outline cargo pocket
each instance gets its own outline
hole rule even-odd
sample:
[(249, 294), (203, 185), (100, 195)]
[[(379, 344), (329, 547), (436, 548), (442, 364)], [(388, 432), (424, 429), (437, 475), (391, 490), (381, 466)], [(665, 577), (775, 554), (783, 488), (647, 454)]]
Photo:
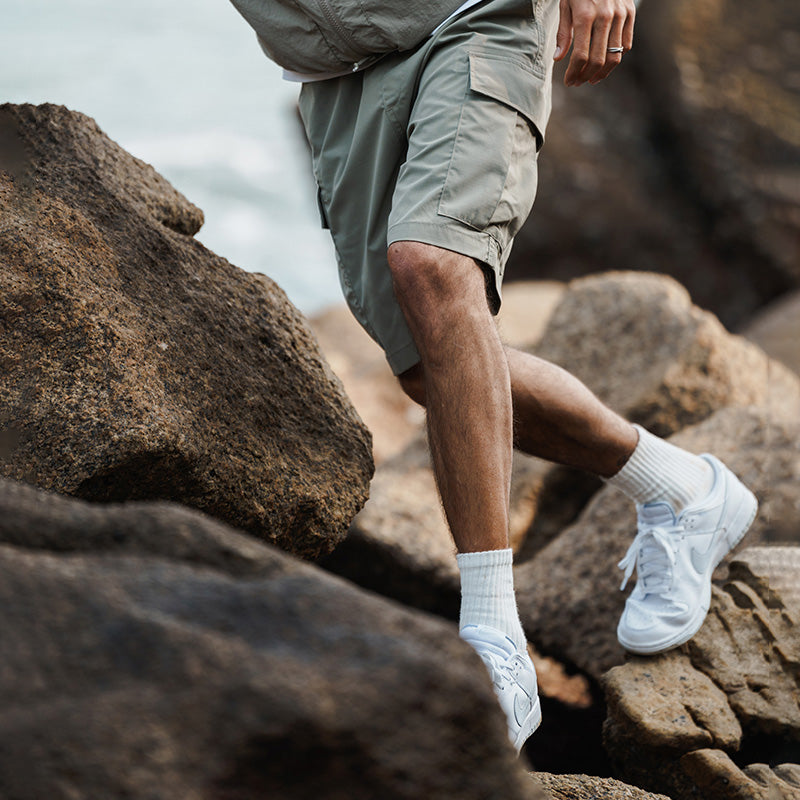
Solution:
[(438, 208), (439, 214), (461, 221), (478, 230), (484, 230), (494, 221), (508, 182), (515, 184), (515, 193), (519, 193), (526, 179), (530, 182), (530, 201), (524, 214), (529, 213), (536, 187), (536, 155), (543, 142), (545, 126), (550, 112), (550, 87), (541, 70), (522, 57), (483, 50), (469, 53), (469, 88), (462, 107), (452, 154)]

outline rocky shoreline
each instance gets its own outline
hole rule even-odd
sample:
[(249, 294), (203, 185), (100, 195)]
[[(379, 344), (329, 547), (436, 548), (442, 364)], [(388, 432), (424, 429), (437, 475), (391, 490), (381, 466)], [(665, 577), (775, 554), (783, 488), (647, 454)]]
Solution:
[(567, 367), (615, 409), (692, 450), (716, 452), (756, 490), (762, 510), (742, 549), (720, 567), (708, 621), (689, 645), (655, 658), (625, 658), (613, 634), (622, 603), (615, 564), (628, 545), (634, 522), (623, 501), (595, 480), (521, 456), (514, 462), (512, 531), (521, 614), (540, 672), (545, 722), (517, 761), (483, 666), (456, 633), (458, 586), (453, 553), (434, 486), (421, 415), (405, 400), (370, 341), (337, 309), (308, 323), (268, 278), (244, 273), (195, 241), (203, 215), (153, 170), (112, 143), (89, 118), (59, 106), (1, 106), (0, 111), (0, 742), (0, 796), (9, 800), (52, 798), (410, 798), (796, 800), (800, 795), (800, 383), (795, 293), (752, 321), (751, 340), (729, 333), (714, 315), (697, 307), (675, 279), (649, 273), (607, 272), (575, 281), (509, 285), (499, 325), (508, 340)]

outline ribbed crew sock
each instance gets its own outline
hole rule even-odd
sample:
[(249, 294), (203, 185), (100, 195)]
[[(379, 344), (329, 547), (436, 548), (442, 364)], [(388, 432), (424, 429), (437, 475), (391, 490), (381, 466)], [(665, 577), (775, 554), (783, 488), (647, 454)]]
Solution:
[(519, 618), (513, 585), (512, 550), (508, 549), (458, 554), (457, 558), (461, 579), (461, 606), (459, 628), (472, 624), (482, 624), (498, 629), (510, 638), (520, 650), (525, 651), (527, 643)]
[(690, 504), (707, 496), (713, 484), (714, 476), (711, 466), (698, 456), (683, 450), (650, 433), (640, 426), (635, 425), (639, 435), (639, 441), (631, 457), (618, 473), (606, 481), (616, 487), (637, 503), (668, 502), (677, 513)]

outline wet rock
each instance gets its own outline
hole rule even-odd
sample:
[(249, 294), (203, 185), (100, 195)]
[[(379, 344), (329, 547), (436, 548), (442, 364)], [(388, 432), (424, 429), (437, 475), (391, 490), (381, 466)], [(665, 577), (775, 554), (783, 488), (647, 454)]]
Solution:
[(3, 512), (17, 508), (15, 521), (0, 514), (0, 694), (4, 699), (0, 731), (0, 795), (11, 800), (63, 799), (76, 797), (285, 798), (511, 798), (543, 800), (507, 740), (505, 723), (481, 661), (448, 624), (404, 610), (199, 514), (165, 504), (133, 504), (118, 508), (53, 497), (2, 481)]
[[(623, 652), (616, 639), (616, 626), (627, 596), (618, 590), (622, 574), (617, 567), (635, 534), (635, 512), (629, 500), (610, 486), (605, 488), (596, 496), (576, 521), (530, 561), (515, 568), (515, 581), (521, 617), (529, 638), (544, 652), (599, 679), (607, 669), (623, 661)], [(712, 452), (724, 461), (758, 496), (761, 509), (743, 544), (750, 545), (798, 542), (797, 508), (800, 501), (800, 461), (797, 457), (797, 443), (800, 439), (800, 426), (795, 415), (783, 415), (767, 407), (754, 407), (722, 409), (702, 423), (678, 433), (670, 440), (692, 452)], [(717, 576), (724, 575), (724, 561)]]
[(776, 559), (764, 559), (763, 548), (743, 551), (731, 564), (731, 578), (723, 590), (714, 587), (710, 613), (699, 633), (682, 649), (650, 658), (635, 657), (609, 671), (604, 679), (609, 715), (604, 729), (606, 747), (624, 779), (655, 791), (702, 800), (741, 800), (745, 798), (795, 800), (800, 796), (800, 707), (797, 702), (800, 679), (800, 624), (784, 603), (771, 577), (771, 564), (778, 563), (780, 555), (797, 560), (799, 547), (773, 547)]
[(314, 557), (333, 548), (365, 500), (372, 467), (369, 436), (324, 361), (304, 320), (272, 281), (239, 270), (191, 238), (202, 223), (202, 214), (152, 169), (111, 142), (90, 119), (60, 106), (1, 106), (28, 158), (24, 181), (0, 170), (0, 249), (4, 265), (0, 280), (0, 475), (91, 500), (105, 501), (169, 499), (193, 506), (297, 554)]

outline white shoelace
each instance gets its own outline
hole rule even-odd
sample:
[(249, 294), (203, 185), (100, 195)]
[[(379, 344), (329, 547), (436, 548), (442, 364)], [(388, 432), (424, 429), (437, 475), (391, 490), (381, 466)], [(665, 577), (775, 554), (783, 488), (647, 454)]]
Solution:
[(484, 650), (480, 655), (486, 666), (493, 683), (497, 684), (501, 688), (508, 683), (514, 683), (516, 679), (515, 667), (511, 665), (508, 660), (489, 651)]
[(647, 592), (657, 594), (670, 588), (672, 579), (672, 567), (676, 560), (675, 550), (676, 534), (682, 533), (682, 526), (655, 526), (642, 529), (635, 538), (624, 557), (618, 564), (619, 568), (624, 570), (624, 577), (620, 589), (624, 590), (635, 568), (639, 579)]

